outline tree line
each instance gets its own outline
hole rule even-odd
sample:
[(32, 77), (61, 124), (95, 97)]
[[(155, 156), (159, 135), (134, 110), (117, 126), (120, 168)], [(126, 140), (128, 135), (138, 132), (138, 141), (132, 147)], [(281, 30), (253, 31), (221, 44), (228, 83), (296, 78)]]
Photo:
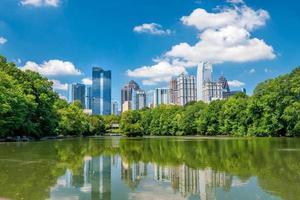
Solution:
[(110, 124), (119, 121), (118, 116), (91, 116), (83, 112), (82, 105), (78, 102), (68, 104), (65, 100), (61, 99), (57, 93), (53, 91), (53, 83), (46, 78), (35, 72), (27, 70), (25, 71), (18, 69), (14, 63), (8, 63), (5, 57), (0, 56), (0, 137), (30, 136), (37, 139), (46, 136), (69, 135), (98, 135), (103, 134), (110, 129)]
[(139, 111), (128, 111), (122, 114), (120, 126), (125, 135), (130, 136), (155, 135), (164, 136), (199, 135), (221, 135), (244, 136), (300, 136), (300, 66), (288, 74), (265, 81), (257, 85), (252, 96), (250, 97), (243, 93), (239, 93), (226, 100), (220, 100), (212, 101), (209, 105), (202, 102), (191, 102), (183, 107), (174, 105), (162, 105), (153, 109), (146, 109)]
[(69, 104), (53, 91), (53, 83), (46, 78), (35, 72), (27, 70), (23, 71), (17, 68), (14, 63), (9, 63), (4, 57), (0, 56), (0, 137), (17, 136), (31, 136), (37, 138), (46, 136), (69, 135), (99, 135), (109, 131), (111, 123), (120, 123), (120, 128), (124, 135), (129, 136), (154, 135), (160, 136), (204, 135), (262, 136), (300, 136), (300, 67), (296, 68), (293, 72), (261, 83), (256, 87), (252, 96), (248, 96), (242, 93), (236, 95), (226, 100), (217, 100), (207, 104), (200, 102), (191, 102), (183, 107), (174, 105), (162, 105), (156, 108), (137, 111), (128, 111), (122, 114), (121, 118), (114, 116), (92, 116), (85, 114), (79, 102)]

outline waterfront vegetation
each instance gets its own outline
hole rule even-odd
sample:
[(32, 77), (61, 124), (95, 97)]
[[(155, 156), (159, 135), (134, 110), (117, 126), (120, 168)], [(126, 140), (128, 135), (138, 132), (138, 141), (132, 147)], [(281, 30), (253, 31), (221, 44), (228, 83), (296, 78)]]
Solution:
[(36, 138), (47, 136), (70, 135), (100, 135), (109, 131), (112, 123), (120, 123), (120, 128), (124, 135), (129, 136), (153, 135), (160, 136), (205, 135), (259, 136), (300, 136), (300, 66), (289, 74), (261, 83), (256, 87), (252, 96), (250, 97), (242, 93), (236, 95), (226, 100), (218, 100), (208, 104), (201, 102), (191, 102), (183, 107), (174, 105), (162, 105), (156, 108), (137, 111), (126, 111), (121, 117), (113, 116), (90, 116), (84, 113), (81, 104), (77, 102), (69, 104), (58, 96), (53, 90), (51, 81), (37, 73), (29, 70), (25, 71), (18, 69), (14, 63), (8, 63), (4, 57), (0, 57), (0, 137), (30, 136)]
[(53, 83), (44, 77), (37, 73), (29, 70), (25, 71), (18, 69), (14, 63), (8, 63), (5, 58), (0, 56), (0, 138), (3, 137), (30, 136), (38, 139), (45, 136), (72, 135), (98, 135), (103, 134), (110, 129), (110, 124), (120, 121), (117, 116), (90, 116), (84, 113), (80, 103), (76, 102), (69, 104), (64, 100), (60, 98), (58, 94), (54, 92), (52, 87)]
[(123, 114), (121, 118), (121, 128), (125, 135), (131, 136), (144, 135), (178, 136), (185, 135), (221, 135), (244, 136), (300, 136), (300, 66), (288, 74), (260, 83), (255, 89), (252, 96), (248, 96), (243, 93), (239, 93), (226, 100), (220, 100), (212, 101), (209, 105), (202, 102), (191, 102), (183, 107), (172, 105), (163, 105), (157, 108), (138, 111), (128, 111)]

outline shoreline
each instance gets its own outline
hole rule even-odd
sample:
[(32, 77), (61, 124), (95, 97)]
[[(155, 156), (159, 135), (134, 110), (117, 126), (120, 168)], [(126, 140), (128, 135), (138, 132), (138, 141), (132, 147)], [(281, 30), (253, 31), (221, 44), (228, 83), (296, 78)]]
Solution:
[(212, 136), (204, 135), (196, 135), (176, 136), (150, 136), (146, 135), (144, 136), (130, 137), (124, 136), (121, 134), (109, 133), (111, 134), (99, 135), (90, 135), (86, 136), (82, 135), (78, 136), (77, 135), (57, 136), (48, 136), (37, 139), (31, 136), (27, 137), (28, 136), (22, 137), (18, 136), (12, 137), (0, 138), (0, 143), (12, 143), (17, 142), (21, 143), (32, 142), (44, 141), (59, 140), (71, 139), (80, 138), (92, 138), (113, 137), (121, 137), (131, 139), (139, 139), (143, 138), (148, 139), (171, 138), (183, 138), (191, 140), (194, 139), (241, 139), (262, 138), (300, 138), (300, 137), (289, 137), (285, 136), (271, 137), (266, 137), (248, 136), (240, 137), (228, 135), (210, 135)]

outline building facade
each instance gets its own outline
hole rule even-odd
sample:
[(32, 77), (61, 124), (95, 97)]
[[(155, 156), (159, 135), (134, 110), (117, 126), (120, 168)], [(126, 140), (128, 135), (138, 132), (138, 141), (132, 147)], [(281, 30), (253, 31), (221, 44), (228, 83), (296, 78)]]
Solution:
[(167, 88), (157, 88), (154, 90), (153, 103), (153, 107), (156, 107), (162, 104), (169, 104), (170, 102), (170, 96), (169, 89)]
[(195, 76), (191, 75), (180, 74), (177, 78), (178, 99), (178, 104), (183, 106), (184, 105), (192, 101), (196, 101), (197, 99), (196, 95), (197, 95), (196, 83), (196, 79)]
[[(132, 95), (133, 91), (136, 91), (140, 89), (139, 85), (134, 81), (132, 80), (130, 81), (129, 82), (129, 83), (124, 86), (121, 90), (121, 104), (122, 106), (125, 101), (132, 101)], [(123, 113), (123, 108), (121, 110)]]
[(85, 97), (85, 109), (91, 110), (92, 108), (92, 86), (86, 86)]
[(146, 92), (143, 90), (136, 90), (138, 91), (133, 91), (132, 94), (132, 110), (140, 110), (146, 107)]
[(207, 82), (212, 82), (213, 80), (212, 76), (213, 68), (211, 63), (207, 62), (203, 62), (199, 64), (197, 70), (197, 101), (204, 101), (203, 92), (203, 87), (206, 81)]
[(72, 84), (70, 84), (69, 87), (69, 103), (71, 103), (75, 101), (79, 101), (84, 109), (85, 105), (85, 96), (86, 88), (84, 84), (76, 83)]
[(112, 106), (111, 110), (111, 114), (113, 115), (117, 115), (115, 116), (119, 115), (119, 102), (115, 100), (113, 100), (111, 106)]
[(92, 73), (92, 113), (95, 115), (110, 115), (111, 113), (111, 70), (105, 71), (101, 68), (97, 67), (94, 67)]
[(170, 104), (174, 104), (178, 105), (179, 104), (178, 97), (178, 91), (177, 78), (175, 77), (173, 77), (169, 83), (169, 87), (170, 91), (169, 89), (170, 97)]
[(122, 112), (125, 112), (129, 110), (132, 110), (132, 102), (130, 101), (124, 101), (124, 103), (122, 105)]
[(210, 81), (205, 81), (203, 87), (202, 86), (203, 92), (203, 96), (202, 100), (207, 103), (208, 103), (214, 100), (220, 100), (228, 98), (228, 96), (230, 93), (230, 89), (227, 81), (225, 77), (223, 76), (221, 76), (216, 82)]

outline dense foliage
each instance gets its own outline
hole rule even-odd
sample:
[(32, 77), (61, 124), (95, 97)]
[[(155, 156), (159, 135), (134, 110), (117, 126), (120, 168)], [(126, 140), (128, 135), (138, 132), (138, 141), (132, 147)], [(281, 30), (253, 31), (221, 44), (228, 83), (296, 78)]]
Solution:
[(241, 92), (226, 100), (219, 100), (206, 104), (202, 102), (192, 102), (183, 107), (172, 105), (162, 105), (153, 109), (147, 109), (140, 111), (128, 111), (123, 114), (121, 120), (121, 128), (126, 135), (134, 136), (137, 135), (160, 135), (164, 136), (169, 135), (222, 135), (245, 136), (300, 136), (300, 66), (291, 73), (259, 84), (254, 91), (253, 96), (249, 97)]
[(82, 107), (79, 102), (75, 102), (69, 105), (65, 100), (60, 99), (57, 93), (53, 91), (52, 87), (53, 83), (36, 72), (29, 71), (23, 71), (17, 68), (14, 63), (8, 63), (4, 57), (0, 56), (0, 137), (17, 136), (31, 136), (36, 138), (40, 138), (44, 136), (69, 135), (99, 135), (104, 133), (109, 129), (112, 122), (120, 120), (115, 116), (109, 116), (105, 117), (97, 116), (90, 116), (84, 113)]

